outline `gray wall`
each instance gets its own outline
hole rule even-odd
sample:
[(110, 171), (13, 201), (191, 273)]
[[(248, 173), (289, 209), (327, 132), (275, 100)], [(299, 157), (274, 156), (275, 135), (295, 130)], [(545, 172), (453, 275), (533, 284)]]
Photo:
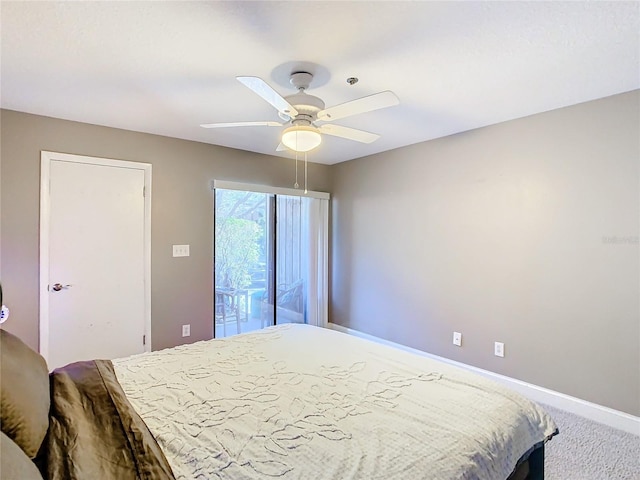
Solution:
[[(312, 189), (333, 192), (332, 233), (331, 321), (385, 338), (640, 416), (639, 189), (640, 140), (638, 136), (640, 94), (636, 91), (332, 166), (311, 165), (310, 176)], [(40, 149), (153, 163), (152, 262), (152, 305), (154, 349), (183, 343), (179, 328), (186, 316), (191, 320), (193, 341), (211, 337), (212, 200), (208, 182), (214, 178), (289, 187), (293, 171), (286, 160), (197, 143), (53, 119), (9, 111), (1, 111), (1, 277), (12, 316), (6, 327), (37, 348), (38, 328), (38, 237)], [(171, 244), (191, 244), (191, 258), (171, 258)], [(493, 341), (505, 341), (506, 358), (493, 357)], [(463, 332), (463, 348), (451, 345), (452, 331)]]
[[(185, 342), (212, 338), (212, 233), (213, 225), (211, 180), (218, 179), (285, 187), (292, 187), (294, 180), (293, 162), (285, 159), (193, 142), (67, 121), (3, 110), (1, 114), (1, 246), (2, 283), (6, 302), (11, 307), (11, 318), (3, 327), (19, 336), (33, 348), (38, 346), (39, 203), (40, 150), (44, 150), (151, 163), (152, 170), (152, 345), (155, 350)], [(329, 191), (331, 186), (330, 166), (309, 164), (309, 189)], [(172, 258), (172, 244), (190, 244), (190, 258)], [(191, 338), (181, 338), (182, 323), (191, 323)]]
[[(336, 165), (334, 169), (332, 241), (333, 250), (331, 303), (332, 322), (640, 416), (640, 317), (639, 230), (640, 94), (634, 91)], [(493, 356), (493, 341), (505, 342), (505, 359)], [(463, 347), (452, 346), (452, 331), (463, 332)]]

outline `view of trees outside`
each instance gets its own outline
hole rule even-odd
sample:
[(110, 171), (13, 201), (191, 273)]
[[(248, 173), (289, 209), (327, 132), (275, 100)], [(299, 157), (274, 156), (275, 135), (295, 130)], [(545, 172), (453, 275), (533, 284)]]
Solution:
[(304, 323), (304, 301), (306, 288), (303, 276), (303, 261), (304, 253), (302, 229), (303, 206), (301, 197), (222, 189), (215, 189), (215, 309), (216, 325), (223, 325), (216, 332), (226, 335), (228, 323), (232, 334), (249, 331), (278, 323)]
[(266, 201), (267, 195), (260, 193), (229, 190), (216, 190), (215, 253), (215, 282), (217, 288), (240, 289), (249, 287), (252, 283), (252, 275), (264, 276), (259, 270), (264, 268), (266, 261)]

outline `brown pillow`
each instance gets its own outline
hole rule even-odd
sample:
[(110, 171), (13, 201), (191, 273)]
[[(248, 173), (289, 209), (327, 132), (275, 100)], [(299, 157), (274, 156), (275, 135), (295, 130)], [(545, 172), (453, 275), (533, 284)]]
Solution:
[(0, 432), (0, 470), (3, 480), (42, 480), (42, 476), (36, 466), (18, 446), (9, 438), (5, 434)]
[(45, 436), (49, 425), (48, 417), (50, 404), (48, 369), (44, 358), (32, 350), (17, 337), (5, 331), (0, 329), (0, 422), (2, 431), (22, 449), (29, 458), (33, 459), (36, 455)]

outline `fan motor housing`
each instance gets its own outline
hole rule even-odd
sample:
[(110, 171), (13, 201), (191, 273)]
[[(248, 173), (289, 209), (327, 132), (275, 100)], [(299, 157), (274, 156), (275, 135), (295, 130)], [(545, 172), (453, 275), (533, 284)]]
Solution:
[(311, 116), (315, 119), (318, 112), (325, 109), (325, 103), (319, 98), (315, 96), (303, 93), (296, 94), (285, 97), (285, 98), (298, 112), (300, 114)]

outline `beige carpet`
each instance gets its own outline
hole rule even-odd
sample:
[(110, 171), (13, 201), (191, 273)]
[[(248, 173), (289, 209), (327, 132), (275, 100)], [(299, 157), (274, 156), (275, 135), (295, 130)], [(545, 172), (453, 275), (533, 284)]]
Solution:
[(621, 431), (553, 407), (542, 405), (555, 420), (561, 433), (547, 443), (545, 451), (545, 480), (640, 480), (640, 436)]

